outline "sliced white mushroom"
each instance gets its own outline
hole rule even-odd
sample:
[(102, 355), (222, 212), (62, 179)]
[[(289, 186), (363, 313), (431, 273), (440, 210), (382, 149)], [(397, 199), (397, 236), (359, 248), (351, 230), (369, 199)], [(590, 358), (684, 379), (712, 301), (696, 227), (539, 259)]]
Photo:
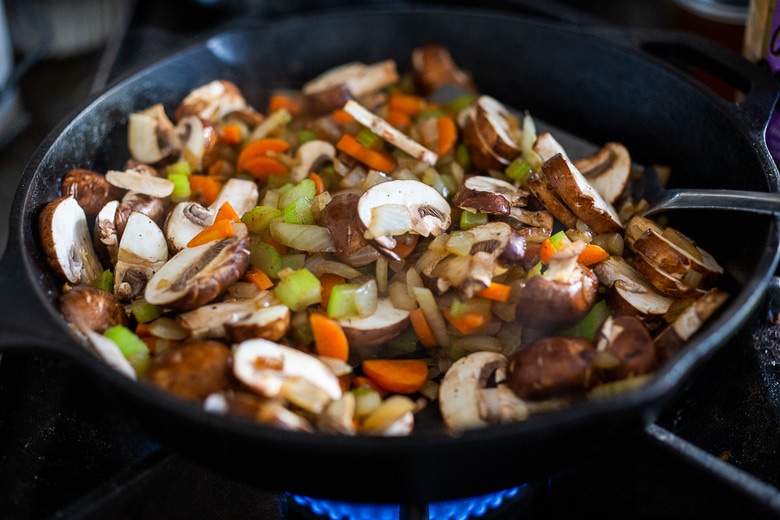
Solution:
[(323, 413), (317, 417), (317, 426), (319, 430), (328, 433), (334, 433), (348, 435), (355, 435), (357, 431), (354, 419), (356, 405), (355, 400), (355, 394), (351, 392), (346, 392), (338, 399), (331, 401), (326, 407)]
[(291, 311), (286, 305), (273, 305), (259, 308), (249, 316), (238, 320), (226, 322), (225, 329), (230, 342), (236, 343), (253, 338), (261, 338), (276, 341), (280, 340), (286, 335), (290, 328)]
[(146, 164), (154, 164), (178, 154), (180, 149), (180, 144), (173, 125), (166, 113), (162, 104), (155, 104), (147, 109), (131, 114), (128, 121), (128, 146), (130, 154), (136, 161)]
[(93, 241), (96, 252), (103, 262), (107, 265), (113, 265), (116, 263), (119, 243), (119, 237), (115, 221), (117, 212), (120, 203), (117, 199), (107, 203), (98, 213), (95, 220), (93, 235)]
[(302, 88), (302, 92), (311, 110), (315, 113), (325, 113), (343, 105), (346, 100), (352, 98), (359, 98), (397, 82), (399, 78), (395, 61), (391, 60), (385, 60), (369, 65), (358, 62), (351, 62), (329, 69), (306, 83)]
[(356, 355), (360, 351), (381, 345), (395, 337), (408, 328), (410, 311), (395, 308), (389, 298), (378, 298), (375, 312), (369, 316), (361, 318), (357, 317), (340, 319), (339, 322), (344, 330), (351, 348), (357, 349)]
[(181, 313), (177, 316), (179, 323), (190, 332), (190, 336), (197, 339), (221, 339), (227, 337), (227, 326), (232, 323), (249, 318), (265, 304), (262, 297), (252, 299), (217, 302), (201, 306), (189, 311)]
[(324, 161), (333, 159), (336, 154), (336, 148), (329, 142), (324, 140), (316, 139), (304, 143), (296, 150), (295, 157), (295, 164), (290, 171), (290, 182), (299, 182), (305, 178), (320, 164)]
[[(254, 208), (258, 204), (259, 196), (259, 189), (257, 183), (251, 180), (235, 178), (230, 178), (223, 186), (214, 202), (209, 206), (209, 210), (215, 215), (225, 202), (229, 202), (231, 206), (239, 216)], [(213, 216), (209, 223), (210, 225), (213, 221)]]
[(101, 276), (103, 268), (95, 251), (84, 211), (72, 195), (68, 195), (54, 200), (47, 204), (42, 211), (39, 218), (39, 228), (43, 249), (48, 263), (60, 279), (74, 285), (85, 285), (90, 284)]
[(482, 403), (484, 399), (483, 392), (490, 378), (497, 371), (505, 371), (508, 364), (507, 358), (501, 354), (483, 351), (470, 354), (459, 359), (449, 368), (441, 382), (439, 390), (439, 405), (443, 420), (448, 427), (454, 430), (471, 429), (490, 425), (482, 413), (487, 407)]
[[(360, 198), (357, 205), (357, 215), (364, 227), (372, 232), (367, 236), (386, 249), (394, 249), (396, 242), (393, 236), (411, 232), (424, 236), (435, 236), (447, 231), (451, 222), (451, 212), (450, 205), (437, 190), (419, 181), (413, 180), (393, 180), (378, 184), (368, 189)], [(406, 214), (401, 216), (404, 220), (400, 226), (393, 222), (375, 221), (375, 209), (386, 205), (406, 207)], [(384, 228), (392, 231), (384, 232)], [(404, 230), (398, 229), (405, 226)]]
[(712, 289), (697, 299), (687, 308), (668, 326), (655, 337), (654, 341), (662, 361), (666, 361), (682, 349), (690, 339), (703, 325), (730, 297), (729, 293), (716, 289)]
[(143, 294), (148, 282), (152, 277), (168, 260), (168, 247), (163, 233), (154, 221), (144, 214), (137, 212), (133, 212), (128, 219), (118, 249), (114, 275), (115, 279), (114, 293), (117, 298), (124, 301), (137, 299)]
[(234, 374), (244, 385), (263, 396), (270, 397), (278, 397), (285, 382), (292, 378), (304, 378), (322, 390), (333, 400), (339, 399), (343, 394), (338, 379), (328, 366), (316, 357), (293, 348), (262, 339), (251, 339), (238, 344), (234, 349)]
[(195, 116), (208, 121), (216, 122), (229, 113), (242, 110), (247, 106), (246, 101), (241, 92), (235, 84), (226, 80), (215, 80), (192, 90), (182, 101), (176, 110), (175, 119), (179, 121), (188, 116)]
[(205, 170), (209, 164), (213, 163), (213, 158), (219, 140), (219, 136), (216, 127), (209, 122), (204, 120), (197, 116), (189, 116), (180, 120), (176, 126), (176, 131), (182, 144), (181, 157), (190, 165), (192, 172), (197, 172)]
[(239, 222), (232, 222), (233, 235), (194, 247), (185, 248), (171, 258), (154, 276), (147, 285), (145, 293), (146, 300), (150, 303), (182, 310), (190, 310), (212, 301), (230, 285), (238, 280), (245, 272), (249, 263), (249, 234), (245, 224)]
[(136, 169), (131, 169), (124, 171), (112, 170), (106, 171), (106, 178), (113, 186), (124, 189), (158, 198), (164, 198), (170, 196), (174, 188), (174, 183), (166, 178), (153, 176)]
[(529, 194), (526, 190), (521, 189), (506, 181), (483, 175), (475, 175), (467, 178), (452, 199), (452, 203), (460, 208), (474, 212), (478, 212), (501, 215), (509, 215), (514, 207), (525, 207), (527, 203)]
[(215, 212), (209, 208), (203, 206), (196, 202), (187, 201), (176, 204), (168, 215), (164, 227), (164, 231), (171, 253), (174, 254), (185, 248), (191, 239), (213, 222), (215, 216)]
[(626, 188), (631, 172), (631, 158), (628, 149), (620, 143), (614, 142), (609, 142), (593, 155), (589, 157), (573, 161), (574, 165), (581, 171), (588, 181), (604, 198), (608, 202), (614, 204)]
[(559, 154), (560, 154), (567, 158), (569, 158), (564, 148), (554, 137), (550, 132), (544, 132), (539, 134), (536, 140), (533, 144), (533, 149), (539, 156), (543, 162)]
[(520, 153), (519, 146), (513, 134), (513, 129), (510, 124), (512, 117), (508, 109), (499, 101), (489, 95), (481, 95), (477, 100), (475, 106), (475, 123), (484, 140), (490, 145), (493, 152), (506, 161), (510, 161)]
[(434, 166), (438, 159), (438, 154), (430, 150), (411, 138), (371, 111), (353, 100), (348, 100), (344, 106), (344, 110), (351, 115), (360, 123), (365, 126), (378, 135), (383, 139), (394, 146), (404, 151), (413, 157)]

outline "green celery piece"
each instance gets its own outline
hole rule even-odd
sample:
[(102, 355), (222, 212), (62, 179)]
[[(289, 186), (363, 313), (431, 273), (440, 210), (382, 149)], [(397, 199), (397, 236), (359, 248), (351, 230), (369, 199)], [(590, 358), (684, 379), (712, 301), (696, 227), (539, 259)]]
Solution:
[(119, 325), (108, 328), (104, 333), (104, 336), (114, 342), (125, 357), (133, 367), (137, 374), (141, 375), (145, 372), (149, 365), (150, 361), (150, 356), (148, 347), (136, 334), (126, 327)]
[(530, 163), (521, 157), (518, 157), (511, 162), (504, 170), (505, 175), (511, 180), (519, 182), (522, 186), (526, 186), (528, 177), (534, 172), (533, 168)]
[(459, 226), (461, 230), (467, 230), (473, 227), (484, 224), (488, 223), (488, 215), (485, 213), (475, 213), (465, 210), (461, 214)]
[(179, 173), (168, 174), (168, 180), (174, 183), (174, 188), (171, 194), (171, 200), (180, 202), (188, 200), (191, 194), (191, 189), (188, 175)]
[(471, 169), (471, 157), (470, 153), (468, 149), (465, 144), (461, 144), (456, 147), (455, 154), (455, 159), (458, 164), (460, 164), (463, 169), (467, 171)]
[(606, 301), (602, 300), (596, 303), (590, 310), (588, 314), (578, 323), (571, 327), (560, 331), (556, 334), (563, 336), (571, 336), (580, 337), (593, 342), (597, 330), (611, 313)]
[(114, 286), (114, 274), (110, 269), (106, 269), (101, 275), (100, 277), (92, 282), (92, 286), (106, 291), (113, 294)]
[(131, 304), (131, 311), (136, 320), (140, 323), (148, 323), (159, 317), (163, 313), (163, 308), (157, 305), (151, 304), (144, 299), (140, 299)]
[(340, 319), (358, 316), (358, 311), (355, 300), (355, 293), (360, 288), (360, 284), (337, 284), (333, 286), (327, 306), (327, 313), (329, 317), (336, 319)]
[(281, 209), (285, 208), (294, 201), (302, 197), (314, 198), (316, 194), (316, 186), (313, 180), (307, 178), (294, 185), (286, 185), (282, 191), (282, 189), (278, 190), (280, 195), (278, 206)]
[(448, 198), (450, 194), (447, 187), (438, 171), (434, 168), (426, 168), (423, 173), (421, 178), (422, 182), (436, 189), (444, 198)]
[(450, 312), (452, 316), (456, 318), (461, 317), (465, 314), (470, 312), (474, 312), (479, 314), (486, 315), (491, 312), (491, 301), (483, 298), (474, 297), (463, 301), (458, 298), (454, 298), (452, 302)]
[(250, 233), (260, 234), (265, 232), (269, 228), (270, 222), (276, 218), (282, 217), (282, 211), (274, 207), (260, 205), (245, 213), (241, 217), (241, 221), (248, 226), (247, 227)]
[(316, 133), (310, 130), (302, 130), (298, 132), (298, 140), (300, 144), (302, 144), (317, 139), (318, 137)]
[(311, 198), (306, 196), (302, 196), (285, 207), (282, 213), (285, 222), (295, 224), (314, 224), (315, 220), (311, 210)]
[(287, 306), (294, 311), (299, 311), (304, 309), (310, 305), (321, 302), (321, 286), (319, 280), (307, 268), (297, 270), (280, 274), (280, 280), (274, 288), (275, 295)]
[(566, 232), (562, 230), (555, 233), (550, 237), (550, 241), (551, 241), (556, 250), (559, 250), (566, 246), (571, 244), (571, 241), (565, 233)]
[(384, 142), (382, 138), (371, 130), (367, 128), (362, 128), (355, 137), (358, 142), (365, 147), (374, 150), (381, 150), (384, 146)]
[(303, 268), (305, 263), (306, 255), (302, 253), (294, 253), (294, 254), (281, 255), (281, 268), (284, 269), (291, 268), (289, 269), (297, 270)]
[(280, 270), (282, 269), (282, 261), (280, 253), (271, 245), (264, 242), (251, 244), (250, 249), (250, 264), (254, 267), (258, 268), (271, 278), (276, 279)]
[(191, 167), (189, 163), (185, 160), (181, 160), (166, 166), (166, 174), (170, 180), (170, 175), (182, 175), (187, 176), (191, 175)]

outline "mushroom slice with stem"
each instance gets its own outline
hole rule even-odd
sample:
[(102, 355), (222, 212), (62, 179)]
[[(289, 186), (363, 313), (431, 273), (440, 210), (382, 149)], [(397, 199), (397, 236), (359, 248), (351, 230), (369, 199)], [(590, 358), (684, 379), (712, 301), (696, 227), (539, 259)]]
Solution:
[(259, 189), (257, 183), (251, 180), (236, 178), (231, 178), (225, 182), (216, 199), (208, 208), (214, 214), (207, 224), (213, 223), (213, 218), (225, 202), (229, 202), (237, 214), (240, 216), (254, 208), (258, 204), (259, 196)]
[(456, 206), (467, 211), (509, 216), (514, 207), (525, 207), (528, 200), (529, 193), (504, 180), (482, 175), (467, 177), (451, 201)]
[(483, 415), (488, 408), (482, 402), (485, 398), (483, 392), (492, 379), (502, 383), (508, 363), (507, 358), (499, 353), (482, 351), (472, 353), (455, 361), (443, 377), (439, 389), (439, 405), (442, 417), (447, 427), (456, 431), (487, 426), (489, 423)]
[[(392, 180), (372, 186), (361, 195), (357, 207), (357, 214), (360, 221), (366, 229), (364, 236), (373, 241), (385, 250), (391, 250), (397, 245), (394, 236), (412, 232), (425, 237), (436, 236), (446, 231), (451, 224), (451, 211), (449, 203), (433, 188), (417, 180)], [(392, 211), (380, 209), (389, 206)]]
[(354, 98), (359, 98), (397, 82), (399, 78), (395, 61), (391, 60), (385, 60), (369, 65), (358, 62), (351, 62), (329, 69), (302, 86), (302, 92), (307, 110), (314, 115), (321, 115), (342, 107), (347, 100)]
[(220, 140), (217, 130), (214, 124), (197, 116), (190, 116), (180, 119), (176, 126), (176, 130), (182, 143), (181, 157), (189, 164), (193, 172), (206, 171), (210, 165), (214, 163), (217, 156), (217, 151)]
[(266, 304), (266, 298), (261, 295), (256, 298), (224, 301), (207, 304), (178, 314), (177, 320), (189, 333), (191, 337), (201, 339), (223, 339), (228, 337), (227, 328), (228, 324), (249, 318)]
[(607, 202), (614, 204), (626, 188), (631, 172), (631, 159), (628, 149), (622, 144), (615, 142), (608, 142), (598, 151), (590, 157), (572, 161), (576, 168), (581, 171), (590, 184), (602, 195)]
[(352, 192), (337, 193), (326, 205), (319, 218), (321, 225), (329, 230), (334, 243), (334, 254), (337, 259), (352, 267), (359, 267), (370, 264), (380, 257), (381, 253), (363, 236), (364, 230), (357, 217), (357, 209), (360, 195)]
[(189, 92), (176, 109), (174, 118), (177, 122), (189, 116), (196, 116), (207, 121), (216, 122), (229, 113), (244, 110), (247, 106), (245, 98), (238, 87), (228, 80), (218, 79), (198, 87)]
[(624, 230), (620, 220), (612, 205), (605, 200), (576, 168), (564, 154), (556, 154), (542, 164), (542, 170), (554, 190), (573, 213), (596, 233), (618, 232)]
[(236, 378), (248, 388), (266, 397), (279, 397), (285, 383), (292, 378), (303, 378), (323, 391), (332, 401), (342, 397), (342, 391), (338, 378), (327, 365), (314, 356), (293, 348), (263, 339), (250, 339), (235, 346), (233, 371)]
[(203, 206), (196, 202), (187, 201), (176, 204), (168, 215), (163, 229), (165, 234), (169, 249), (173, 255), (184, 249), (192, 238), (213, 222), (215, 214), (211, 209)]
[(299, 182), (305, 178), (321, 164), (325, 161), (333, 159), (336, 155), (336, 149), (333, 144), (327, 141), (319, 139), (315, 139), (304, 143), (298, 147), (295, 153), (295, 164), (290, 171), (290, 182)]
[(173, 182), (166, 178), (150, 175), (145, 171), (137, 169), (129, 169), (125, 171), (110, 170), (106, 172), (106, 178), (109, 183), (116, 187), (158, 198), (164, 198), (170, 196), (174, 188)]
[(128, 219), (126, 227), (119, 244), (115, 269), (114, 294), (121, 301), (135, 300), (142, 296), (149, 280), (168, 260), (168, 249), (166, 240), (161, 230), (154, 221), (144, 214), (137, 212), (133, 212)]
[(137, 192), (131, 191), (125, 194), (116, 210), (115, 221), (115, 225), (117, 233), (120, 238), (124, 233), (125, 227), (128, 219), (133, 212), (138, 212), (146, 215), (155, 222), (158, 226), (162, 227), (168, 212), (168, 204), (165, 199), (155, 197)]
[(249, 264), (250, 244), (249, 234), (245, 224), (232, 221), (233, 235), (194, 247), (185, 248), (171, 258), (154, 276), (147, 285), (145, 296), (149, 303), (182, 310), (190, 310), (210, 302), (244, 274)]
[(88, 221), (92, 220), (108, 202), (120, 199), (124, 193), (122, 190), (110, 184), (104, 174), (90, 170), (77, 168), (69, 171), (63, 179), (61, 189), (63, 195), (72, 194), (84, 210)]
[(103, 269), (93, 245), (84, 210), (72, 195), (68, 195), (49, 202), (42, 210), (39, 219), (39, 230), (46, 259), (56, 275), (62, 280), (74, 285), (86, 285), (90, 284), (101, 276)]
[(180, 151), (180, 143), (173, 124), (168, 117), (162, 104), (156, 104), (146, 109), (131, 114), (128, 121), (128, 146), (130, 154), (136, 161), (146, 164), (155, 164), (169, 158), (177, 156)]
[(535, 172), (527, 178), (527, 185), (529, 190), (549, 212), (563, 224), (566, 229), (575, 229), (577, 226), (578, 218), (567, 206), (556, 193), (548, 184), (547, 180)]
[(116, 224), (116, 216), (120, 203), (118, 200), (112, 200), (106, 204), (98, 213), (95, 219), (93, 234), (93, 243), (95, 250), (102, 262), (106, 265), (113, 265), (116, 263), (119, 244), (119, 236)]
[(259, 308), (249, 316), (245, 318), (225, 323), (225, 329), (228, 339), (233, 343), (237, 343), (254, 338), (261, 338), (276, 341), (280, 340), (286, 335), (290, 328), (291, 311), (286, 305), (273, 305)]

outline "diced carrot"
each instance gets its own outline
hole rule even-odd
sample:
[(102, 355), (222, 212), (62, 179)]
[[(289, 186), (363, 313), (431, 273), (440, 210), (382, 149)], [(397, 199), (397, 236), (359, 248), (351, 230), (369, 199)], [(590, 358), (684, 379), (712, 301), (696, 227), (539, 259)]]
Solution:
[(511, 286), (502, 283), (492, 282), (488, 287), (477, 292), (475, 296), (499, 302), (505, 302), (508, 300), (511, 293)]
[(553, 255), (557, 251), (551, 240), (547, 237), (542, 243), (539, 251), (540, 259), (544, 264), (549, 264), (550, 259)]
[(253, 283), (256, 286), (262, 291), (266, 290), (272, 287), (274, 283), (263, 271), (256, 267), (252, 267), (243, 275), (242, 280)]
[(322, 309), (327, 309), (328, 304), (333, 287), (337, 285), (346, 283), (346, 279), (342, 276), (331, 273), (324, 273), (319, 277), (320, 281), (322, 298), (321, 305)]
[(195, 247), (201, 245), (233, 235), (234, 232), (232, 220), (224, 219), (216, 221), (211, 225), (205, 228), (197, 234), (188, 242), (187, 247)]
[(213, 177), (205, 175), (196, 175), (194, 174), (189, 176), (190, 188), (192, 193), (194, 194), (201, 193), (207, 206), (216, 200), (222, 188), (221, 182)]
[(370, 168), (376, 170), (386, 173), (392, 172), (396, 168), (396, 163), (392, 156), (383, 150), (373, 150), (366, 147), (359, 143), (355, 137), (349, 134), (343, 134), (337, 144), (337, 148), (352, 157), (365, 164)]
[(135, 329), (135, 334), (140, 337), (150, 336), (151, 334), (149, 326), (149, 323), (138, 323), (138, 324)]
[(462, 334), (472, 334), (487, 326), (491, 320), (492, 314), (484, 314), (477, 312), (466, 312), (461, 315), (456, 317), (451, 315), (450, 311), (444, 310), (442, 313), (449, 323), (454, 327)]
[(282, 175), (286, 174), (288, 170), (286, 165), (274, 157), (266, 156), (257, 156), (245, 160), (240, 171), (244, 171), (249, 173), (258, 179), (263, 181), (267, 180), (270, 175)]
[(333, 111), (331, 115), (335, 122), (339, 124), (344, 124), (349, 123), (355, 121), (354, 117), (342, 108)]
[(400, 129), (408, 128), (411, 124), (411, 120), (409, 115), (399, 110), (394, 109), (390, 109), (387, 116), (386, 121), (393, 126)]
[(609, 258), (609, 253), (598, 245), (594, 244), (587, 244), (578, 257), (578, 261), (584, 265), (589, 266), (594, 265)]
[(394, 91), (390, 96), (388, 101), (390, 109), (399, 111), (411, 116), (417, 115), (425, 109), (427, 104), (426, 101), (423, 97)]
[(410, 255), (415, 249), (418, 243), (419, 239), (419, 235), (415, 234), (411, 234), (411, 239), (407, 240), (397, 240), (396, 245), (392, 250), (399, 257), (403, 259)]
[(368, 388), (375, 391), (383, 397), (390, 393), (385, 389), (379, 386), (378, 384), (368, 377), (359, 375), (352, 378), (352, 388)]
[(271, 237), (269, 236), (262, 241), (268, 244), (275, 248), (280, 255), (284, 255), (288, 253), (288, 249), (286, 245), (280, 243)]
[(347, 338), (342, 327), (337, 320), (333, 319), (322, 313), (316, 312), (310, 313), (310, 322), (314, 339), (317, 354), (324, 357), (334, 358), (346, 362), (349, 355), (349, 347)]
[(438, 344), (421, 308), (417, 308), (410, 312), (410, 320), (414, 330), (420, 340), (421, 344), (425, 347), (436, 347)]
[(242, 134), (241, 127), (236, 124), (225, 124), (220, 127), (219, 131), (221, 143), (222, 142), (226, 144), (233, 145), (241, 143), (242, 139)]
[(215, 218), (215, 222), (219, 220), (224, 220), (226, 219), (235, 222), (240, 222), (240, 217), (229, 202), (230, 201), (225, 201), (219, 209)]
[(425, 361), (421, 359), (369, 359), (362, 362), (363, 373), (381, 387), (391, 392), (403, 394), (410, 394), (419, 390), (428, 379), (428, 367)]
[(458, 138), (457, 127), (453, 118), (446, 116), (437, 118), (437, 128), (439, 137), (438, 142), (438, 155), (441, 156), (450, 152), (453, 148)]
[(141, 341), (146, 345), (149, 350), (150, 354), (156, 353), (157, 349), (158, 342), (160, 338), (150, 335), (140, 337)]
[(292, 96), (281, 93), (275, 93), (270, 98), (267, 111), (269, 114), (281, 109), (286, 109), (291, 115), (295, 116), (299, 114), (301, 109), (301, 104), (300, 100)]
[(315, 172), (311, 172), (308, 177), (314, 182), (315, 186), (315, 194), (318, 195), (324, 192), (325, 190), (324, 182), (321, 176)]
[(246, 171), (246, 162), (254, 158), (261, 157), (270, 157), (269, 152), (278, 153), (285, 153), (290, 147), (290, 143), (282, 139), (269, 137), (260, 139), (247, 144), (241, 151), (237, 160), (237, 168), (239, 172)]

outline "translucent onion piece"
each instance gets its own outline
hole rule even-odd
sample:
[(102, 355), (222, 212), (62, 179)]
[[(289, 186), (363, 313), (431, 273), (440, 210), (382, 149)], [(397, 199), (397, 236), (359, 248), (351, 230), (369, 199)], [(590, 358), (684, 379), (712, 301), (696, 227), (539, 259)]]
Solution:
[(372, 214), (370, 223), (364, 235), (365, 238), (370, 239), (386, 236), (391, 236), (400, 235), (411, 230), (411, 221), (412, 219), (407, 206), (399, 204), (386, 204), (372, 208)]
[(280, 220), (276, 220), (271, 223), (270, 228), (271, 234), (274, 239), (280, 243), (299, 251), (312, 252), (331, 252), (335, 251), (335, 246), (330, 232), (327, 228), (316, 225), (296, 224), (287, 223)]
[(365, 317), (373, 315), (377, 308), (378, 294), (376, 281), (372, 279), (362, 284), (355, 292), (355, 304), (359, 317)]
[(368, 434), (373, 433), (381, 433), (387, 429), (406, 414), (415, 410), (416, 406), (413, 400), (405, 396), (399, 395), (392, 395), (386, 399), (363, 420), (361, 427), (361, 431)]
[(149, 330), (150, 334), (158, 338), (173, 340), (183, 340), (189, 336), (189, 331), (175, 320), (167, 317), (161, 317), (149, 323)]

